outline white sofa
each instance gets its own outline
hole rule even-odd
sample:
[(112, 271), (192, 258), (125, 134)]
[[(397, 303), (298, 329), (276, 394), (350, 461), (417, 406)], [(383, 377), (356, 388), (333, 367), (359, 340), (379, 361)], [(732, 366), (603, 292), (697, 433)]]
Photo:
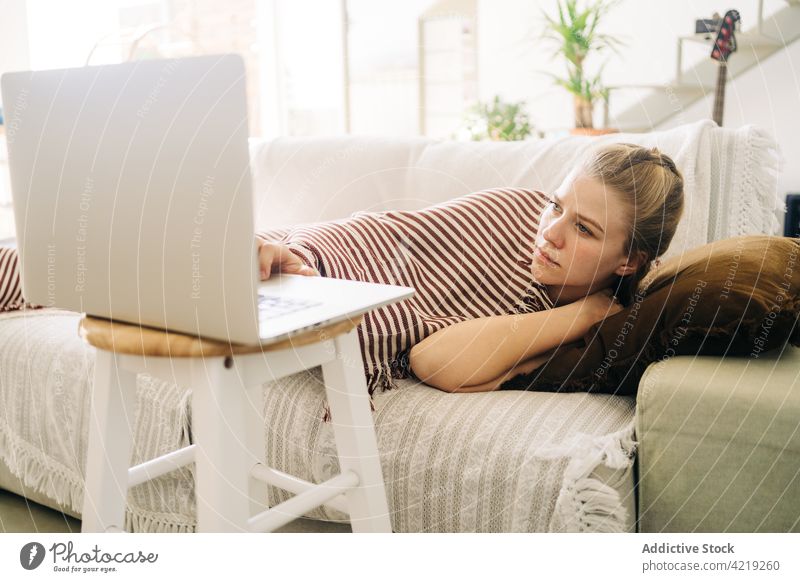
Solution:
[[(748, 374), (740, 359), (676, 358), (650, 366), (658, 370), (638, 399), (604, 394), (567, 394), (508, 391), (478, 394), (448, 394), (408, 379), (399, 389), (375, 395), (375, 420), (394, 531), (495, 531), (512, 532), (575, 531), (665, 531), (673, 528), (698, 529), (682, 511), (687, 501), (673, 490), (663, 497), (662, 483), (651, 478), (671, 469), (662, 461), (671, 444), (653, 437), (645, 468), (636, 452), (647, 448), (650, 428), (641, 419), (656, 418), (659, 436), (664, 434), (664, 419), (652, 407), (669, 405), (665, 394), (692, 388), (681, 372), (691, 363), (706, 386), (717, 382), (718, 370)], [(487, 187), (519, 186), (550, 190), (558, 185), (577, 158), (599, 141), (627, 141), (658, 147), (673, 157), (686, 176), (687, 211), (668, 255), (723, 237), (762, 232), (778, 234), (781, 203), (774, 190), (781, 157), (773, 140), (758, 126), (724, 130), (707, 120), (662, 132), (611, 135), (598, 138), (576, 137), (513, 143), (456, 143), (417, 138), (335, 137), (252, 140), (251, 149), (258, 228), (267, 228), (345, 217), (356, 211), (419, 208)], [(0, 456), (0, 486), (79, 518), (82, 505), (82, 485), (94, 351), (77, 337), (78, 314), (50, 309), (0, 315)], [(317, 483), (337, 471), (331, 426), (319, 422), (323, 405), (319, 368), (266, 384), (265, 435), (270, 465)], [(133, 464), (191, 442), (190, 390), (141, 375), (139, 385)], [(183, 468), (130, 491), (127, 529), (134, 531), (193, 531), (194, 501), (192, 468)], [(790, 348), (762, 359), (777, 369), (790, 403), (799, 399), (791, 387), (800, 359), (800, 349)], [(705, 522), (703, 527), (748, 530), (754, 522)], [(347, 517), (332, 509), (320, 508), (307, 517), (336, 521)], [(759, 525), (779, 531), (793, 527), (784, 516)], [(782, 506), (766, 492), (752, 502), (771, 508)], [(285, 491), (269, 487), (271, 505), (290, 497)], [(702, 466), (683, 481), (705, 478)]]

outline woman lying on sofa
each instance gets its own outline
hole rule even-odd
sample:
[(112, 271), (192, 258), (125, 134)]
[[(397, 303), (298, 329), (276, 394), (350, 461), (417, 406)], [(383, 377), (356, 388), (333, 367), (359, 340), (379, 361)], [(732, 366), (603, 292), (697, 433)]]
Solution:
[(418, 290), (414, 298), (370, 312), (358, 328), (370, 393), (378, 386), (393, 387), (392, 379), (413, 376), (429, 385), (448, 392), (495, 391), (505, 380), (537, 368), (558, 345), (579, 340), (593, 324), (631, 304), (638, 285), (656, 259), (668, 250), (683, 210), (683, 177), (670, 158), (657, 150), (619, 142), (595, 148), (551, 195), (524, 189), (496, 189), (470, 194), (417, 211), (358, 212), (346, 219), (297, 228), (278, 238), (259, 233), (259, 258), (263, 280), (274, 272), (329, 276), (411, 286)]

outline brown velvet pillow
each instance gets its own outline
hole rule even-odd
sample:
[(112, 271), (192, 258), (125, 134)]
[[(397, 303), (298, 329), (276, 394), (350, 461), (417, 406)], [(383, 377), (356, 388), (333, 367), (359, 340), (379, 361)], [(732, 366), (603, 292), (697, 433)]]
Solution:
[(761, 353), (784, 345), (787, 341), (800, 347), (800, 330), (798, 324), (800, 277), (800, 239), (763, 235), (744, 235), (710, 243), (664, 261), (659, 269), (650, 273), (641, 283), (635, 301), (626, 308), (592, 326), (581, 340), (554, 349), (547, 362), (531, 373), (518, 375), (501, 385), (500, 390), (512, 389), (569, 392), (599, 392), (635, 396), (641, 376), (651, 363), (677, 355), (708, 355), (758, 357)]

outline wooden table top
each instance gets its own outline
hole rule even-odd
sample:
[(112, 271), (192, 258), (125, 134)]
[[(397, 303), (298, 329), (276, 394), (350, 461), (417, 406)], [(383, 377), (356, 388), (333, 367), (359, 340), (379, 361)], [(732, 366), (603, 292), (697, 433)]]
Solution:
[(235, 344), (174, 332), (84, 315), (79, 322), (79, 334), (89, 345), (108, 351), (125, 354), (168, 357), (210, 357), (267, 352), (302, 346), (326, 340), (350, 331), (361, 323), (363, 315), (306, 332), (288, 339), (270, 343), (249, 345)]

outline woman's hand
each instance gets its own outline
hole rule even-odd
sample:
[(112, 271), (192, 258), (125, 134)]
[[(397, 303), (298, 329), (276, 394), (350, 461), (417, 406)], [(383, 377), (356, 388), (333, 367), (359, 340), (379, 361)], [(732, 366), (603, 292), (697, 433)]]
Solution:
[(266, 242), (259, 241), (258, 251), (261, 279), (262, 281), (268, 279), (271, 273), (277, 273), (277, 272), (310, 276), (319, 276), (319, 272), (303, 263), (303, 261), (287, 247), (278, 243)]
[(574, 307), (580, 310), (580, 316), (586, 323), (590, 327), (596, 323), (621, 311), (625, 308), (614, 298), (610, 289), (606, 288), (589, 295), (584, 298), (574, 302)]

